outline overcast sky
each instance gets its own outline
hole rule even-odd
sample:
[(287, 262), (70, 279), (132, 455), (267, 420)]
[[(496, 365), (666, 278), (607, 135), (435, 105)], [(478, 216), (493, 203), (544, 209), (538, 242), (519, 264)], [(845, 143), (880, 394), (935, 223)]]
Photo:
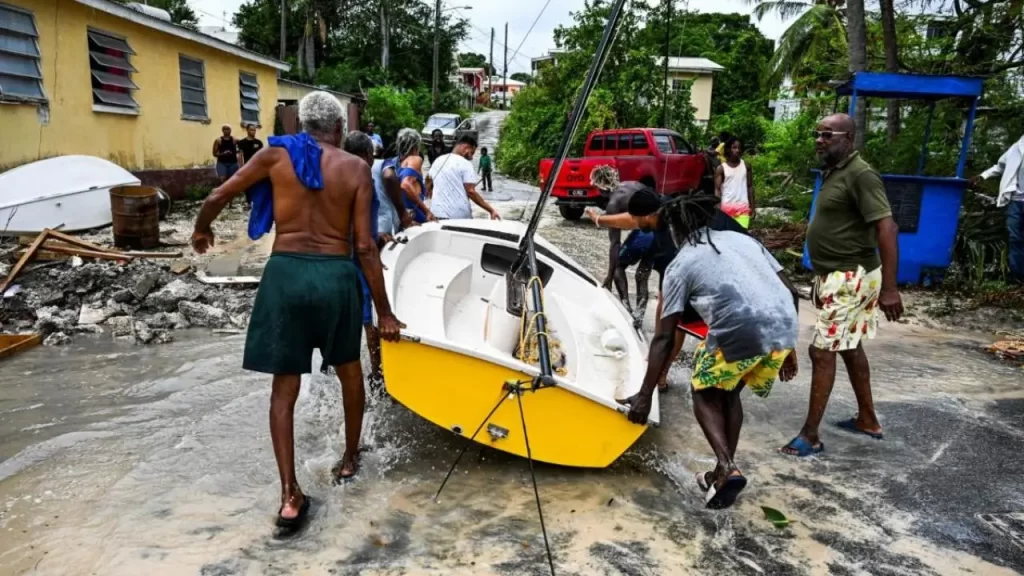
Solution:
[[(500, 71), (501, 63), (504, 26), (508, 22), (509, 73), (529, 70), (531, 57), (542, 55), (550, 48), (554, 47), (553, 32), (556, 27), (571, 22), (570, 12), (583, 8), (584, 0), (551, 0), (533, 30), (526, 36), (547, 0), (443, 0), (443, 6), (469, 19), (471, 25), (469, 38), (460, 46), (460, 51), (488, 54), (491, 28), (495, 29), (495, 65)], [(233, 14), (244, 0), (187, 0), (198, 15), (202, 26), (224, 25), (225, 18), (229, 24)], [(752, 7), (744, 0), (689, 0), (677, 3), (677, 7), (703, 12), (736, 12), (749, 14)], [(776, 17), (766, 17), (762, 22), (755, 22), (765, 36), (777, 40), (787, 26)], [(519, 53), (513, 58), (513, 54), (520, 45)]]

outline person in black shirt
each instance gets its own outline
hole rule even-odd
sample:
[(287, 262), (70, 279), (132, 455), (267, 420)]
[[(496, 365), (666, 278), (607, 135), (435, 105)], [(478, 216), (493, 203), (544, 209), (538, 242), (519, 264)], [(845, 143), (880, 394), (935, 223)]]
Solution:
[(241, 157), (240, 166), (246, 164), (260, 150), (264, 147), (264, 143), (256, 137), (257, 126), (251, 123), (246, 126), (247, 133), (247, 137), (237, 142)]
[(239, 166), (238, 154), (239, 154), (237, 142), (231, 134), (231, 127), (226, 124), (222, 126), (222, 136), (216, 139), (213, 144), (212, 153), (216, 160), (216, 172), (222, 184), (238, 170)]
[[(243, 166), (260, 150), (264, 147), (263, 142), (255, 137), (257, 129), (256, 124), (250, 123), (246, 125), (247, 137), (237, 142), (237, 146), (239, 151), (239, 165)], [(252, 202), (249, 189), (245, 193), (247, 207), (251, 207)]]
[(436, 158), (452, 152), (452, 150), (445, 145), (444, 141), (443, 132), (439, 129), (435, 129), (431, 135), (431, 140), (427, 148), (427, 157), (432, 166)]

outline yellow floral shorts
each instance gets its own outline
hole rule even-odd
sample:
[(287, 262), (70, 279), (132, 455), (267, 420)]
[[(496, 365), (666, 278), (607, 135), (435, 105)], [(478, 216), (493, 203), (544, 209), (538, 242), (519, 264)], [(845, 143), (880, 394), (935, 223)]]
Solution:
[(768, 396), (786, 358), (793, 350), (776, 351), (748, 359), (732, 362), (726, 361), (720, 349), (710, 354), (706, 349), (703, 341), (697, 345), (694, 357), (691, 384), (693, 390), (697, 391), (714, 388), (725, 391), (734, 391), (742, 381), (755, 394), (761, 397)]
[(876, 308), (881, 285), (882, 276), (880, 267), (868, 272), (861, 266), (855, 271), (839, 271), (815, 278), (812, 297), (817, 309), (817, 317), (812, 345), (822, 350), (839, 351), (856, 349), (860, 345), (862, 338), (873, 339), (877, 328)]

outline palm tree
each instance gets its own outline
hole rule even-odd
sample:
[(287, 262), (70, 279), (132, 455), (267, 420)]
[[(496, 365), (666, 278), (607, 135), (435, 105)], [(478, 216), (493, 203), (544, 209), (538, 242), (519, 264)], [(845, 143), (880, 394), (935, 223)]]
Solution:
[[(899, 65), (894, 0), (880, 0), (880, 7), (886, 67), (886, 71), (892, 73), (899, 71)], [(889, 141), (895, 141), (898, 136), (901, 126), (899, 101), (890, 98), (887, 102), (887, 130)]]
[[(848, 7), (848, 20), (849, 72), (853, 74), (866, 69), (867, 52), (866, 27), (864, 0), (849, 0)], [(855, 146), (858, 150), (862, 148), (866, 137), (867, 121), (867, 111), (865, 98), (858, 98), (854, 117), (856, 126)]]
[(757, 3), (752, 14), (759, 19), (769, 14), (777, 14), (783, 21), (797, 17), (782, 35), (772, 59), (769, 63), (766, 78), (768, 85), (777, 87), (787, 73), (793, 78), (810, 76), (825, 80), (831, 79), (828, 73), (823, 74), (812, 67), (825, 62), (834, 62), (836, 56), (847, 53), (846, 28), (846, 0), (749, 0)]

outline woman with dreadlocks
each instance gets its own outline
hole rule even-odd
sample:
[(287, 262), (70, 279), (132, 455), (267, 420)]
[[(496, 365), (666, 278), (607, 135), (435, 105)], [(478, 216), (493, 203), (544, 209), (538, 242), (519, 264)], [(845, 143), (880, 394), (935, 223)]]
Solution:
[(744, 415), (739, 393), (745, 386), (760, 397), (767, 396), (776, 378), (788, 381), (797, 374), (797, 362), (793, 350), (796, 344), (798, 295), (790, 282), (781, 272), (783, 268), (759, 242), (742, 233), (714, 230), (709, 226), (717, 211), (717, 197), (700, 194), (675, 198), (661, 208), (679, 250), (664, 274), (662, 315), (650, 348), (647, 371), (640, 392), (626, 401), (630, 405), (629, 420), (639, 424), (647, 423), (654, 388), (670, 357), (674, 332), (688, 304), (708, 323), (708, 336), (696, 347), (691, 382), (694, 414), (718, 460), (715, 470), (698, 474), (696, 480), (704, 493), (707, 508), (725, 508), (731, 506), (748, 481), (733, 462)]

